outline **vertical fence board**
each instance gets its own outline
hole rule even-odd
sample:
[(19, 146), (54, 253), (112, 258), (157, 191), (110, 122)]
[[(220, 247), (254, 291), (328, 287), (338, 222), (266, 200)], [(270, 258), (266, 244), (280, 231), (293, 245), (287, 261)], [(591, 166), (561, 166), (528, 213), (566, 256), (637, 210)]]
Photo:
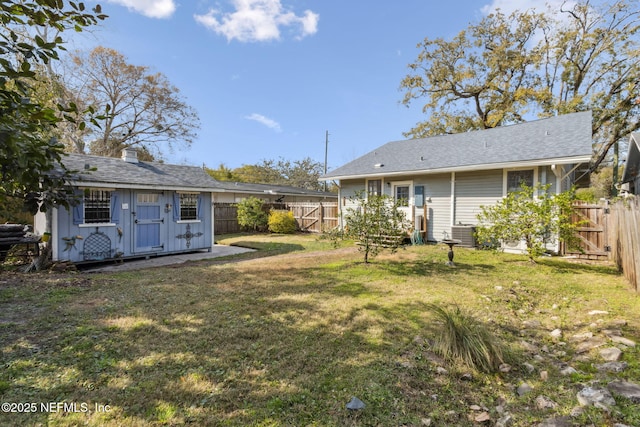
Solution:
[(611, 259), (637, 292), (640, 292), (640, 195), (619, 200), (612, 204), (598, 205), (577, 202), (574, 206), (575, 210), (573, 218), (574, 222), (583, 221), (578, 228), (577, 233), (580, 243), (581, 251), (571, 251), (566, 248), (564, 253), (592, 259)]
[(612, 205), (612, 214), (613, 218), (612, 231), (612, 259), (637, 292), (640, 292), (640, 197), (634, 197), (621, 200)]
[(609, 259), (609, 234), (608, 232), (610, 219), (608, 207), (601, 205), (579, 202), (574, 203), (574, 211), (572, 217), (572, 222), (580, 224), (575, 232), (578, 239), (577, 244), (578, 248), (566, 248), (564, 253), (583, 258), (594, 259)]

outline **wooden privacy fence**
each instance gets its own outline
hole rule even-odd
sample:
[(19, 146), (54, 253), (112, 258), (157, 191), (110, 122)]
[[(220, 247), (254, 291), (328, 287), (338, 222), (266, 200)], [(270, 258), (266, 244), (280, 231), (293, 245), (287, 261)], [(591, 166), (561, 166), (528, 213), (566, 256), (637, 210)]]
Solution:
[[(277, 209), (288, 210), (292, 212), (300, 230), (305, 231), (319, 233), (332, 229), (338, 226), (338, 202), (293, 202), (291, 203), (281, 203), (275, 204), (265, 203), (262, 208), (266, 211), (273, 209)], [(241, 231), (240, 227), (237, 220), (237, 203), (214, 203), (214, 230), (217, 235), (233, 233)]]
[(216, 235), (221, 234), (226, 234), (239, 232), (241, 230), (237, 220), (237, 203), (214, 203), (214, 231)]
[(321, 202), (315, 203), (297, 202), (295, 203), (287, 203), (286, 209), (292, 212), (298, 224), (298, 228), (304, 231), (314, 232), (319, 233), (333, 229), (338, 226), (338, 202)]
[(580, 223), (577, 231), (578, 245), (579, 249), (565, 249), (565, 254), (571, 254), (582, 258), (612, 260), (629, 281), (636, 291), (640, 293), (640, 196), (637, 196), (619, 200), (612, 204), (591, 204), (577, 201), (574, 205), (573, 221)]
[(597, 204), (582, 202), (574, 202), (573, 209), (572, 222), (579, 224), (576, 233), (577, 241), (569, 248), (565, 248), (565, 254), (573, 255), (582, 258), (607, 260), (610, 256), (609, 229), (609, 214), (610, 210), (608, 206)]
[(611, 206), (610, 229), (611, 227), (611, 252), (613, 260), (624, 275), (630, 282), (637, 292), (640, 292), (640, 196), (619, 200)]

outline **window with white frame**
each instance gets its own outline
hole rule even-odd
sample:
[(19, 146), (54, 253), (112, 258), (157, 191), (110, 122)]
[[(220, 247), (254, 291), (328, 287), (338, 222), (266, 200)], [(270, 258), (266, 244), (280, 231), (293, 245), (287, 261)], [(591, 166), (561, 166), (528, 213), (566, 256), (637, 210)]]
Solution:
[(84, 197), (84, 223), (92, 224), (97, 223), (109, 223), (111, 220), (111, 191), (97, 190), (86, 190)]
[(526, 170), (513, 170), (507, 172), (507, 193), (510, 193), (518, 191), (521, 189), (522, 183), (529, 187), (533, 187), (534, 183), (534, 169), (528, 169)]
[(194, 193), (180, 193), (180, 220), (196, 220), (197, 216), (198, 194)]
[(400, 207), (409, 207), (409, 200), (410, 196), (409, 191), (409, 186), (399, 185), (395, 187), (395, 192), (394, 196), (395, 200)]
[(381, 196), (382, 194), (382, 181), (380, 180), (369, 180), (367, 183), (367, 194), (373, 196)]

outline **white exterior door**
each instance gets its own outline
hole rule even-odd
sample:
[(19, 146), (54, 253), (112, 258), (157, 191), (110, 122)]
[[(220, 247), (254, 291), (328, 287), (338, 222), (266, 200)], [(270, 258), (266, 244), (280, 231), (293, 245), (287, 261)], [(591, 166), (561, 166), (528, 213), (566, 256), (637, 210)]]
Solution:
[(402, 182), (394, 182), (391, 184), (393, 193), (392, 196), (394, 200), (398, 205), (400, 210), (405, 213), (406, 218), (410, 221), (413, 219), (412, 210), (414, 205), (413, 194), (413, 183), (410, 181), (404, 181)]

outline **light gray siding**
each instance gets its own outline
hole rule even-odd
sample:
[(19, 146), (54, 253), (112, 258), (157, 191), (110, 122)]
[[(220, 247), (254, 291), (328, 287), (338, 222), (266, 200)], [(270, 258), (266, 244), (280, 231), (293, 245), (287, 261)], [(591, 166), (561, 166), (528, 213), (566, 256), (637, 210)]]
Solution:
[(481, 206), (486, 205), (492, 205), (503, 196), (503, 170), (490, 170), (483, 171), (460, 173), (456, 174), (455, 183), (455, 197), (454, 224), (478, 224), (477, 216), (481, 211)]
[[(426, 205), (427, 217), (428, 221), (427, 226), (427, 240), (432, 241), (439, 241), (450, 236), (451, 224), (451, 174), (439, 174), (433, 175), (423, 176), (415, 180), (415, 185), (424, 185), (424, 197)], [(416, 207), (416, 217), (424, 215), (425, 207)]]
[(340, 221), (340, 226), (344, 226), (344, 221), (342, 217), (349, 208), (353, 209), (357, 207), (357, 205), (351, 201), (351, 198), (355, 196), (358, 191), (364, 191), (366, 184), (364, 180), (346, 180), (340, 182), (339, 201), (339, 211), (341, 216)]

